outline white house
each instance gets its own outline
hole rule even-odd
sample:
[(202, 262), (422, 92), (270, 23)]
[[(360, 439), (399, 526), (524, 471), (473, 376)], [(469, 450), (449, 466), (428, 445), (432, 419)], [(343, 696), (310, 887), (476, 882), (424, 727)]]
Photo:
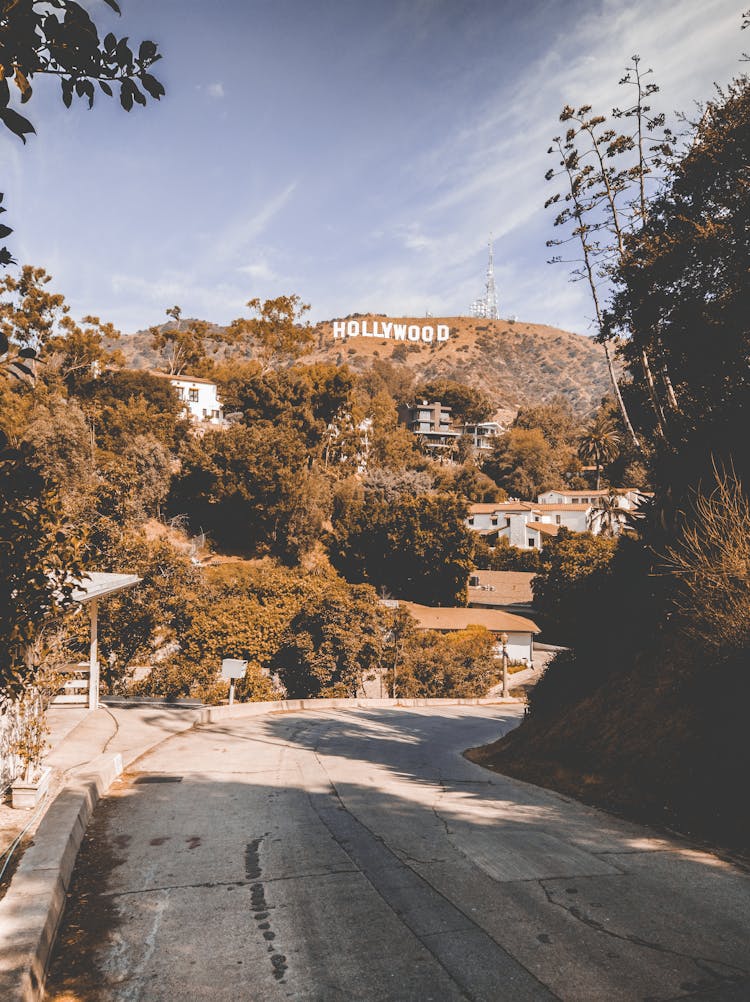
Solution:
[(486, 537), (501, 536), (507, 538), (510, 545), (525, 549), (529, 548), (542, 549), (545, 540), (557, 534), (561, 526), (577, 532), (586, 531), (589, 527), (588, 519), (591, 506), (583, 504), (535, 504), (531, 502), (502, 502), (491, 504), (475, 504), (470, 506), (466, 525)]
[(210, 380), (200, 377), (184, 375), (172, 375), (154, 371), (153, 375), (167, 379), (174, 388), (179, 400), (183, 402), (185, 414), (198, 425), (224, 426), (223, 406), (218, 396), (217, 385)]
[(581, 504), (594, 505), (612, 492), (618, 495), (621, 507), (626, 510), (632, 510), (638, 506), (646, 495), (637, 489), (631, 488), (612, 489), (608, 488), (599, 490), (587, 489), (579, 491), (552, 490), (538, 496), (538, 503), (557, 505)]
[(473, 446), (480, 454), (492, 451), (494, 440), (502, 433), (503, 428), (498, 422), (490, 421), (477, 423), (465, 424), (460, 427), (461, 436), (468, 438)]

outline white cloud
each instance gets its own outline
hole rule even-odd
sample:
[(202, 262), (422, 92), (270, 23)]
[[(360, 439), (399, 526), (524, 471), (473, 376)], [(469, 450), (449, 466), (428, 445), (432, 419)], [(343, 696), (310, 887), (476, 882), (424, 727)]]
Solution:
[(244, 265), (237, 268), (238, 273), (248, 275), (253, 281), (271, 281), (278, 278), (277, 274), (266, 261), (263, 260)]
[(223, 84), (217, 81), (209, 84), (207, 87), (207, 92), (210, 97), (216, 99), (221, 99), (225, 97), (225, 90)]

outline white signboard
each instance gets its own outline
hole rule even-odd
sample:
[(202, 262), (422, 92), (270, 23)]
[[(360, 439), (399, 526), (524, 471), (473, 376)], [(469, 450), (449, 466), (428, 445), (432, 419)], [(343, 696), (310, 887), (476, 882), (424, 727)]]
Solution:
[(221, 677), (225, 679), (236, 679), (244, 677), (247, 666), (247, 661), (238, 659), (232, 659), (226, 658), (222, 660)]
[(426, 325), (397, 323), (390, 321), (349, 320), (332, 322), (334, 340), (339, 339), (344, 340), (355, 337), (365, 337), (427, 343), (448, 341), (450, 334), (450, 328), (446, 324)]

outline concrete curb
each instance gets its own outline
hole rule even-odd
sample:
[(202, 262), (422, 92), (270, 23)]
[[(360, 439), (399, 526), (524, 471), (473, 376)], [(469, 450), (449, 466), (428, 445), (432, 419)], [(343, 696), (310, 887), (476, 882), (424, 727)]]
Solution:
[(37, 1002), (42, 996), (47, 964), (65, 905), (66, 895), (82, 838), (96, 803), (124, 769), (121, 754), (103, 754), (96, 758), (60, 792), (46, 812), (34, 837), (33, 844), (23, 856), (6, 895), (0, 903), (0, 941), (3, 945), (0, 960), (0, 997), (8, 1002)]
[[(43, 996), (47, 966), (65, 906), (67, 892), (82, 839), (94, 808), (123, 770), (157, 744), (159, 740), (128, 752), (124, 760), (121, 754), (102, 754), (94, 759), (61, 790), (42, 818), (31, 846), (24, 855), (5, 896), (0, 903), (0, 998), (5, 1002), (38, 1002)], [(205, 707), (196, 714), (195, 724), (205, 724), (278, 712), (317, 709), (398, 708), (468, 705), (518, 705), (522, 699), (484, 698), (359, 699), (349, 698), (284, 700)]]
[(512, 697), (483, 697), (479, 698), (382, 698), (335, 698), (301, 699), (243, 703), (206, 707), (199, 711), (197, 723), (206, 724), (229, 719), (258, 716), (267, 713), (316, 709), (349, 709), (430, 707), (468, 705), (516, 705), (523, 704), (523, 700)]

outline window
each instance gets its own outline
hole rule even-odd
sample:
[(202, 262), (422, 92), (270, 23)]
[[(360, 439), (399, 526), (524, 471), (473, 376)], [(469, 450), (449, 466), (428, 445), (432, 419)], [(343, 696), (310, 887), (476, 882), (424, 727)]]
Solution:
[(533, 548), (535, 544), (535, 542), (533, 538), (529, 538), (528, 541), (528, 546)]
[(199, 390), (192, 388), (188, 390), (188, 398), (190, 402), (198, 402), (199, 398)]
[(561, 524), (561, 519), (562, 517), (560, 513), (556, 514), (556, 524), (559, 525)]
[(179, 386), (175, 386), (175, 391), (178, 399), (180, 400), (184, 400), (184, 388)]

